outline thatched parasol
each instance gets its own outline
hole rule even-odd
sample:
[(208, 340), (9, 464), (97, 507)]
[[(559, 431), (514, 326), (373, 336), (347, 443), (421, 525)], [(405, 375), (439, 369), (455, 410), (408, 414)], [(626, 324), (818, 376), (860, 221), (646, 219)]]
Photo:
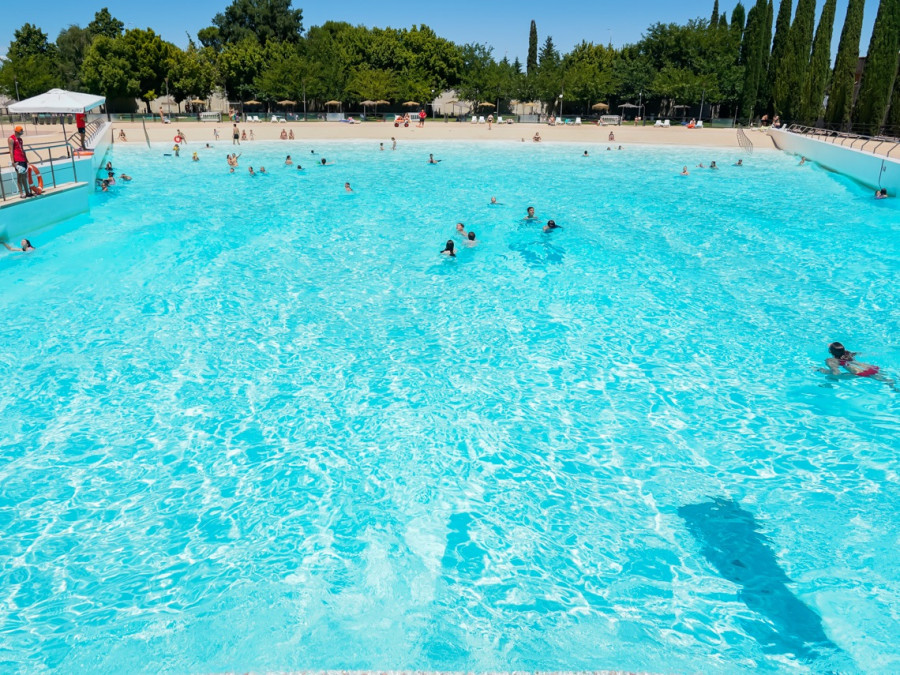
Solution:
[(415, 107), (420, 105), (418, 102), (414, 101), (408, 101), (403, 103), (404, 108), (405, 107)]
[(482, 102), (477, 105), (480, 107), (485, 107), (496, 108), (495, 104), (488, 102)]
[(284, 100), (278, 101), (278, 104), (283, 106), (288, 105), (295, 105), (297, 101), (286, 99)]
[(326, 106), (337, 106), (341, 105), (341, 102), (336, 100), (332, 100), (325, 103)]
[(597, 103), (592, 106), (592, 110), (607, 110), (609, 109), (609, 105), (601, 102), (602, 103)]

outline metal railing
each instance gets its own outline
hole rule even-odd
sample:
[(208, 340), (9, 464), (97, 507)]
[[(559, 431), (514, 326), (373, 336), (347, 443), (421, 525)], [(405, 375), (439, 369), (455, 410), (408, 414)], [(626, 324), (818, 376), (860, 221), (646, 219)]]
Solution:
[[(57, 188), (56, 171), (56, 166), (67, 160), (71, 162), (73, 181), (77, 182), (77, 170), (75, 162), (75, 157), (68, 143), (51, 143), (24, 145), (26, 156), (38, 156), (39, 162), (29, 162), (29, 164), (49, 164), (52, 187)], [(10, 172), (0, 172), (0, 201), (6, 201), (18, 195), (18, 185), (16, 171)], [(0, 154), (0, 165), (8, 163), (9, 149), (1, 149)], [(6, 181), (11, 178), (11, 188), (7, 190)], [(65, 149), (58, 152), (53, 151), (58, 149)]]
[(80, 133), (77, 131), (68, 137), (67, 142), (70, 146), (76, 149), (83, 149), (90, 148), (93, 141), (104, 128), (105, 120), (101, 119), (95, 119), (88, 123), (85, 128), (84, 148), (82, 148), (81, 143)]
[(740, 147), (749, 153), (753, 153), (753, 145), (750, 139), (744, 131), (742, 127), (738, 127), (736, 130), (738, 143)]
[(848, 132), (836, 131), (797, 124), (791, 124), (786, 128), (789, 132), (811, 137), (817, 140), (854, 149), (863, 152), (891, 157), (895, 150), (900, 157), (900, 139), (887, 136), (869, 136)]

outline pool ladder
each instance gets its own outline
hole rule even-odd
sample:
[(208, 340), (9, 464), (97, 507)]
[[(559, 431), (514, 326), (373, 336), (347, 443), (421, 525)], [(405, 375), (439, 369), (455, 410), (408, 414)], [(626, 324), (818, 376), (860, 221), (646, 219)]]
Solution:
[(736, 131), (737, 131), (737, 137), (738, 143), (741, 148), (745, 150), (749, 153), (753, 153), (753, 146), (752, 142), (741, 127), (738, 127)]

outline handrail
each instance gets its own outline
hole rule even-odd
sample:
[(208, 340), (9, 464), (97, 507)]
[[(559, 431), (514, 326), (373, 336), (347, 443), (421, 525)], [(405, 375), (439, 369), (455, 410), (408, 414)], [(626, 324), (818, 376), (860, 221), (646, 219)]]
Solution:
[[(75, 163), (75, 156), (68, 143), (58, 141), (33, 144), (22, 144), (27, 157), (29, 153), (38, 157), (39, 162), (29, 162), (29, 164), (40, 164), (49, 163), (52, 187), (57, 187), (54, 163), (54, 153), (51, 151), (55, 148), (66, 148), (66, 154), (55, 157), (58, 159), (69, 159), (72, 164), (73, 180), (77, 182), (77, 171)], [(14, 173), (8, 172), (4, 173), (0, 172), (0, 201), (6, 201), (19, 192)], [(16, 191), (11, 191), (9, 198), (3, 181), (8, 177), (13, 177), (13, 185)], [(9, 156), (9, 148), (0, 148), (0, 157)], [(47, 160), (41, 156), (41, 151), (47, 151)]]
[(738, 127), (736, 131), (738, 140), (738, 143), (741, 148), (752, 154), (753, 150), (753, 146), (752, 142), (749, 138), (744, 131), (742, 127)]
[[(861, 152), (866, 152), (866, 146), (870, 141), (876, 143), (870, 154), (892, 157), (892, 153), (900, 147), (900, 138), (885, 136), (870, 136), (848, 132), (836, 131), (796, 124), (791, 124), (785, 130), (789, 132), (814, 137), (818, 140), (836, 145), (846, 146)], [(878, 149), (886, 143), (890, 143), (892, 147), (879, 153)], [(861, 140), (862, 142), (858, 149), (855, 144)]]

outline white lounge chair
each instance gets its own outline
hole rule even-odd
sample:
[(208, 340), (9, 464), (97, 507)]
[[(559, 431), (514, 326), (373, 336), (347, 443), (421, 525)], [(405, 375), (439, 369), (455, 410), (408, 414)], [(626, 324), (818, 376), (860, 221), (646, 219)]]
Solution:
[(582, 123), (581, 117), (576, 117), (575, 120), (574, 124), (580, 126)]
[(479, 116), (478, 120), (478, 124), (484, 124), (486, 123), (485, 118), (484, 116)]
[(496, 122), (498, 124), (503, 124), (503, 120), (502, 116), (498, 116)]
[(697, 121), (695, 128), (703, 128), (703, 124), (702, 121)]
[(664, 120), (664, 121), (662, 126), (667, 128), (671, 126), (670, 124), (670, 120), (668, 119)]
[(654, 125), (656, 127), (663, 127), (664, 125), (662, 120), (658, 119), (657, 119)]
[(472, 115), (471, 119), (471, 123), (473, 124), (477, 124), (478, 122), (478, 118), (476, 115)]

